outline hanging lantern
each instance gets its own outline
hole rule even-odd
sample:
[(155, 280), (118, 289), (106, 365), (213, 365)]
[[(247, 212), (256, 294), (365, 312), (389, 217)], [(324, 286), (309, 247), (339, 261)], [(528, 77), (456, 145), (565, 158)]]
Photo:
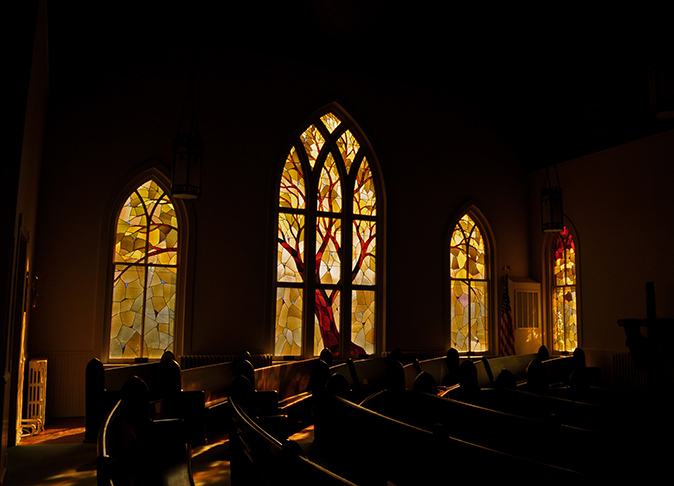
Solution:
[[(189, 91), (183, 106), (176, 136), (173, 140), (173, 158), (171, 190), (173, 197), (184, 199), (198, 199), (201, 193), (201, 172), (203, 149), (203, 142), (200, 137), (196, 120), (195, 109), (193, 70), (192, 69)], [(188, 119), (183, 120), (186, 114)]]
[(559, 184), (559, 177), (556, 186), (551, 186), (548, 169), (546, 167), (546, 176), (543, 187), (541, 190), (541, 208), (542, 228), (543, 232), (559, 232), (563, 230), (564, 226), (563, 217), (562, 194), (562, 190)]

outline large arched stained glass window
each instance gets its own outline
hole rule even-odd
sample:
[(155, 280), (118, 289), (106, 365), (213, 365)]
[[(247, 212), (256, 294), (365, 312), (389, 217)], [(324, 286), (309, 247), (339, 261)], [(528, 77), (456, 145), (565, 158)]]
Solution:
[(461, 353), (484, 352), (489, 351), (488, 274), (486, 249), (482, 233), (470, 214), (465, 214), (459, 220), (452, 233), (450, 245), (450, 321), (451, 345)]
[(117, 217), (113, 262), (114, 268), (110, 330), (109, 359), (146, 358), (160, 358), (165, 351), (173, 351), (175, 334), (175, 315), (178, 262), (178, 222), (174, 205), (168, 194), (153, 180), (148, 180), (134, 190), (124, 203)]
[(375, 354), (378, 313), (376, 305), (379, 288), (376, 264), (378, 215), (377, 182), (371, 167), (372, 157), (356, 128), (343, 115), (327, 112), (312, 120), (290, 149), (281, 175), (278, 204), (277, 249), (275, 284), (276, 312), (275, 317), (274, 354), (278, 356), (317, 356), (325, 347), (335, 354), (348, 347), (350, 354)]
[(557, 234), (553, 249), (552, 296), (552, 350), (559, 352), (572, 352), (578, 345), (577, 312), (576, 285), (576, 250), (574, 241), (568, 228), (564, 227), (563, 231)]

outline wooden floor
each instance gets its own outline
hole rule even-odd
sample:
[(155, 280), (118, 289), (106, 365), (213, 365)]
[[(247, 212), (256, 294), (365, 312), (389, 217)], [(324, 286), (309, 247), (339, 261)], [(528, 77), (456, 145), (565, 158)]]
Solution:
[[(8, 448), (8, 468), (5, 480), (6, 486), (96, 486), (96, 444), (84, 443), (84, 418), (54, 419), (48, 422), (43, 432), (35, 436), (22, 438), (20, 445)], [(227, 437), (211, 444), (195, 448), (193, 452), (193, 475), (196, 486), (220, 485), (225, 486), (230, 485), (230, 470)]]

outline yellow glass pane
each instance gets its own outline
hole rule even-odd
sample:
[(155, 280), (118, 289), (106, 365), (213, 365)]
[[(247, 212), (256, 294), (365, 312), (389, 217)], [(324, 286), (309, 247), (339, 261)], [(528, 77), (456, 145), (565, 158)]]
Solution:
[(318, 188), (317, 207), (319, 211), (334, 212), (341, 212), (342, 200), (341, 184), (339, 172), (337, 165), (331, 154), (328, 154), (324, 165), (321, 171)]
[(350, 131), (346, 130), (336, 142), (338, 148), (342, 156), (342, 159), (346, 167), (346, 172), (348, 173), (353, 162), (360, 147), (360, 145), (356, 139)]
[(367, 220), (354, 220), (353, 229), (352, 267), (355, 271), (353, 282), (359, 285), (375, 285), (376, 281), (376, 222)]
[(275, 349), (274, 355), (279, 356), (297, 356), (301, 355), (302, 349), (302, 310), (303, 306), (302, 289), (277, 287), (276, 306)]
[(293, 147), (288, 156), (283, 171), (280, 185), (279, 202), (279, 206), (288, 208), (301, 209), (305, 208), (305, 186), (304, 177), (300, 161), (297, 155), (295, 148)]
[(333, 133), (336, 128), (338, 127), (341, 121), (337, 116), (332, 113), (328, 113), (320, 117), (321, 120), (324, 124), (330, 133)]
[(363, 158), (356, 177), (353, 198), (353, 212), (357, 215), (361, 215), (376, 216), (376, 194), (373, 176), (366, 158)]
[(305, 219), (304, 215), (288, 213), (279, 213), (277, 255), (277, 282), (303, 282), (304, 255), (304, 224)]
[(316, 245), (316, 270), (319, 282), (325, 284), (335, 284), (339, 282), (341, 277), (341, 260), (340, 256), (341, 238), (341, 219), (325, 217), (317, 217)]
[(304, 147), (308, 157), (311, 168), (313, 168), (320, 152), (325, 142), (324, 138), (318, 129), (314, 125), (310, 125), (300, 137), (302, 143)]
[(373, 354), (375, 351), (375, 316), (376, 292), (368, 290), (354, 290), (352, 293), (352, 308), (351, 339), (352, 343), (364, 350), (366, 354)]
[(486, 278), (485, 264), (486, 260), (486, 251), (483, 239), (480, 230), (470, 217), (466, 213), (457, 224), (452, 234), (450, 246), (450, 278), (461, 278), (484, 279)]

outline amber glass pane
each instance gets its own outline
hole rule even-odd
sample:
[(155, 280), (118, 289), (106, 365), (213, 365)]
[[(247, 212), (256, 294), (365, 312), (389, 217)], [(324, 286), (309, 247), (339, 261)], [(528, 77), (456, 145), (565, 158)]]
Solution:
[(480, 230), (470, 216), (466, 214), (459, 220), (452, 233), (450, 245), (450, 266), (451, 288), (450, 293), (451, 305), (450, 328), (452, 344), (459, 352), (483, 352), (488, 350), (488, 308), (486, 270), (486, 251)]
[(176, 268), (148, 266), (145, 321), (144, 326), (146, 351), (149, 358), (161, 358), (164, 351), (173, 351), (174, 319), (176, 280)]
[(485, 279), (485, 251), (484, 242), (480, 231), (478, 227), (468, 215), (464, 215), (456, 226), (451, 237), (450, 256), (450, 274), (451, 278)]
[(311, 168), (313, 169), (317, 158), (325, 142), (325, 140), (318, 129), (312, 124), (300, 137), (308, 157)]
[(297, 155), (295, 148), (293, 147), (290, 152), (286, 161), (283, 172), (280, 185), (279, 206), (287, 208), (301, 209), (305, 207), (305, 186), (304, 177), (300, 161)]
[(353, 283), (360, 285), (374, 285), (376, 282), (376, 222), (368, 220), (355, 220), (353, 224), (353, 237), (352, 241), (353, 245), (352, 256), (353, 278)]
[(360, 147), (358, 142), (350, 131), (346, 130), (336, 142), (338, 148), (342, 156), (342, 158), (346, 167), (346, 172), (348, 173), (358, 151)]
[(321, 171), (318, 187), (317, 207), (319, 211), (334, 212), (340, 212), (342, 205), (342, 196), (340, 176), (337, 166), (332, 154), (328, 154), (324, 165)]
[(575, 245), (567, 227), (564, 227), (563, 231), (558, 234), (554, 251), (554, 284), (552, 301), (553, 331), (553, 350), (561, 352), (572, 352), (578, 345), (577, 326), (576, 291)]
[(575, 271), (575, 245), (569, 231), (566, 227), (558, 235), (554, 252), (554, 265), (555, 285), (575, 285), (576, 276)]
[(333, 133), (334, 131), (339, 125), (341, 121), (337, 116), (331, 113), (328, 113), (320, 117), (321, 120), (324, 124), (330, 133)]
[(357, 215), (363, 215), (376, 216), (376, 195), (373, 177), (367, 159), (363, 158), (356, 177), (353, 198), (353, 212)]
[(487, 288), (487, 281), (461, 280), (453, 280), (451, 291), (452, 304), (451, 309), (451, 322), (450, 327), (452, 346), (461, 352), (482, 352), (487, 350), (488, 337)]
[(375, 291), (367, 290), (354, 290), (352, 293), (352, 317), (351, 328), (352, 354), (373, 354), (375, 350)]
[(340, 256), (341, 236), (341, 219), (325, 217), (317, 217), (316, 245), (316, 270), (319, 283), (327, 284), (335, 284), (339, 282), (341, 277), (341, 260)]
[(302, 347), (302, 325), (303, 293), (302, 289), (282, 287), (277, 288), (276, 303), (275, 349), (275, 355), (280, 356), (297, 356), (301, 355)]
[(277, 253), (277, 281), (282, 282), (301, 282), (303, 279), (304, 265), (304, 216), (290, 213), (279, 213)]
[(555, 289), (552, 303), (553, 319), (553, 350), (562, 352), (565, 351), (571, 352), (578, 346), (577, 327), (576, 298), (575, 286), (567, 286), (565, 287), (559, 287)]
[(112, 359), (143, 357), (160, 357), (164, 352), (173, 350), (175, 318), (178, 230), (177, 216), (170, 198), (155, 182), (150, 180), (138, 187), (125, 202), (118, 217), (114, 255), (115, 269), (113, 284), (109, 355)]
[(337, 351), (339, 346), (340, 317), (340, 294), (339, 290), (333, 289), (317, 289), (315, 293), (315, 315), (314, 338), (314, 355), (319, 355), (324, 348), (331, 350), (334, 355)]

